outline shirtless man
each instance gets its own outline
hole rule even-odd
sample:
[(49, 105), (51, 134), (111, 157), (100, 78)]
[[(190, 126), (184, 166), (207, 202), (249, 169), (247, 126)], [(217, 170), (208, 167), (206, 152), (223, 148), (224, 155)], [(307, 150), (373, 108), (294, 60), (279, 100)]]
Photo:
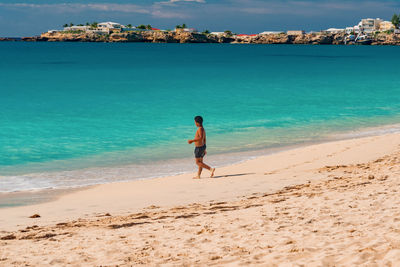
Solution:
[(203, 167), (211, 172), (210, 178), (214, 177), (215, 168), (212, 168), (204, 163), (203, 162), (203, 158), (206, 154), (206, 135), (205, 130), (203, 127), (203, 117), (199, 116), (194, 117), (195, 123), (198, 128), (196, 132), (195, 137), (193, 140), (188, 140), (188, 144), (195, 143), (195, 149), (194, 151), (196, 163), (198, 166), (198, 174), (195, 178), (194, 176), (193, 179), (200, 179), (200, 176), (202, 172)]

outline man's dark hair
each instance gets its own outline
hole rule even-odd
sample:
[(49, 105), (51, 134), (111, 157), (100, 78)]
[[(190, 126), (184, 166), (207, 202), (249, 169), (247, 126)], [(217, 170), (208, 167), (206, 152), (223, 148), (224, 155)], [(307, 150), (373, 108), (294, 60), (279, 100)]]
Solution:
[(197, 116), (194, 118), (195, 122), (199, 123), (201, 126), (203, 123), (203, 118), (201, 116)]

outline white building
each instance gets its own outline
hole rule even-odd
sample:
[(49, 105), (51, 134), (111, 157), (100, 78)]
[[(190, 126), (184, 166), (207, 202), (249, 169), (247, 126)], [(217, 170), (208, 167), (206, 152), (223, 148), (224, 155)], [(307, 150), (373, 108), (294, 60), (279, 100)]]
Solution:
[(193, 28), (175, 28), (175, 32), (185, 32), (196, 33), (197, 31), (197, 29)]
[(64, 31), (85, 31), (89, 30), (90, 26), (71, 26), (67, 27), (64, 27)]
[(297, 35), (301, 35), (305, 34), (305, 31), (303, 30), (289, 30), (288, 32), (287, 30), (287, 35), (291, 35), (295, 36)]
[(209, 34), (214, 35), (218, 35), (216, 36), (220, 35), (224, 35), (226, 33), (222, 32), (212, 32)]
[(118, 23), (112, 22), (102, 22), (97, 24), (97, 30), (99, 30), (103, 32), (108, 32), (108, 33), (113, 30), (122, 30), (120, 29), (125, 28), (125, 26)]
[(346, 32), (346, 29), (336, 28), (330, 28), (321, 32), (329, 33), (333, 34), (344, 33)]
[(375, 19), (371, 18), (367, 18), (365, 19), (361, 19), (361, 21), (356, 25), (352, 27), (346, 27), (345, 30), (346, 34), (357, 34), (361, 32), (367, 34), (371, 34), (378, 31), (384, 31), (392, 29), (394, 29), (394, 27), (392, 23), (388, 21), (383, 21), (382, 19), (378, 18)]
[(352, 27), (346, 27), (345, 31), (347, 35), (348, 34), (354, 34), (352, 33), (357, 34), (359, 32), (359, 28), (358, 26), (354, 26)]
[(359, 23), (358, 25), (359, 29), (365, 33), (370, 34), (374, 32), (379, 30), (380, 24), (381, 22), (382, 24), (383, 20), (379, 18), (374, 19), (370, 18), (366, 18), (368, 19), (362, 19)]
[(262, 35), (275, 34), (285, 33), (282, 31), (265, 31), (258, 34)]

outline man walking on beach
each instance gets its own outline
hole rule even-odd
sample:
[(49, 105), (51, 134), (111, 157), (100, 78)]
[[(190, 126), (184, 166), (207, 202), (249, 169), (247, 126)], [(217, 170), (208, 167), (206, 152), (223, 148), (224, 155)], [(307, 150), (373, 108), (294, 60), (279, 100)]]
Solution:
[(195, 137), (193, 140), (188, 140), (188, 144), (195, 143), (195, 149), (194, 151), (196, 163), (198, 166), (198, 175), (193, 179), (200, 179), (200, 176), (202, 172), (203, 167), (211, 172), (210, 178), (214, 177), (215, 168), (212, 168), (204, 163), (203, 162), (203, 158), (206, 154), (206, 135), (205, 130), (203, 127), (203, 117), (199, 116), (194, 117), (195, 123), (198, 128), (196, 132)]

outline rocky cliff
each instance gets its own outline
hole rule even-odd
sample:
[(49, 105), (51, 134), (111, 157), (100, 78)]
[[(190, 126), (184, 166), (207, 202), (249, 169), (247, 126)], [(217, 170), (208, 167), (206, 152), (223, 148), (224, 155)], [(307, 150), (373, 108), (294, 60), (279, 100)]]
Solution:
[[(21, 39), (24, 41), (43, 41), (88, 42), (140, 42), (163, 43), (232, 43), (255, 44), (317, 44), (338, 45), (345, 44), (345, 34), (334, 34), (312, 33), (300, 35), (274, 34), (250, 36), (237, 36), (219, 35), (219, 36), (207, 34), (182, 32), (146, 31), (141, 32), (130, 32), (114, 33), (109, 35), (105, 35), (89, 33), (65, 33), (61, 32), (51, 33), (45, 33), (36, 37), (26, 37)], [(381, 33), (372, 36), (372, 45), (400, 45), (400, 34), (391, 34)]]

